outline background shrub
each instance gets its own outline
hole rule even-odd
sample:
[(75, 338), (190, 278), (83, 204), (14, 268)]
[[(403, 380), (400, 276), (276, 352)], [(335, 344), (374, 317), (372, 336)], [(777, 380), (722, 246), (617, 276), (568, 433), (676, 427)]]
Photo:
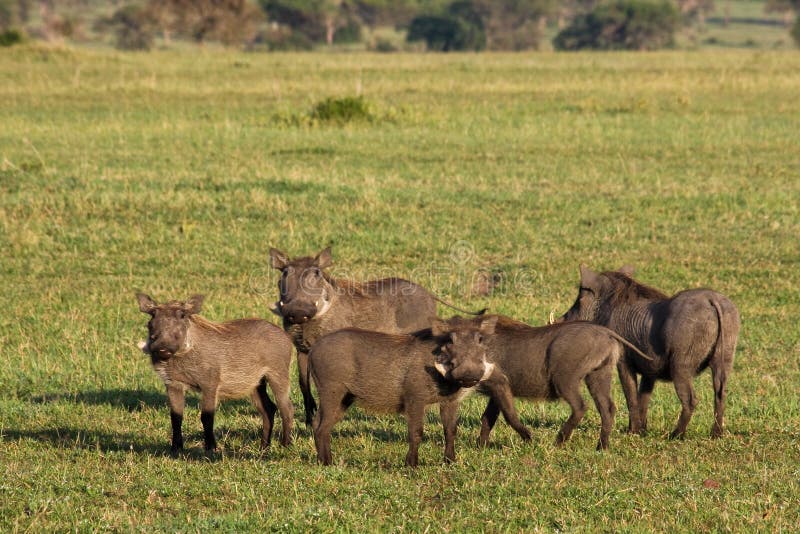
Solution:
[(555, 37), (553, 44), (556, 49), (565, 50), (597, 49), (608, 50), (616, 49), (651, 50), (671, 46), (674, 42), (674, 36), (679, 24), (679, 18), (675, 5), (665, 0), (658, 1), (638, 0), (617, 0), (599, 5), (589, 13), (575, 17), (570, 25), (563, 30)]
[(372, 115), (368, 108), (367, 102), (360, 96), (356, 97), (349, 97), (337, 98), (329, 97), (317, 103), (313, 108), (310, 114), (310, 118), (317, 121), (341, 124), (353, 122), (368, 121), (372, 120)]
[(449, 5), (442, 15), (424, 15), (418, 16), (411, 20), (408, 30), (407, 37), (407, 42), (425, 41), (428, 50), (441, 51), (470, 50), (481, 50), (485, 48), (487, 40), (481, 16), (471, 1), (458, 1)]
[(24, 35), (22, 31), (15, 29), (9, 29), (4, 31), (0, 31), (0, 46), (4, 47), (8, 47), (13, 45), (24, 41)]

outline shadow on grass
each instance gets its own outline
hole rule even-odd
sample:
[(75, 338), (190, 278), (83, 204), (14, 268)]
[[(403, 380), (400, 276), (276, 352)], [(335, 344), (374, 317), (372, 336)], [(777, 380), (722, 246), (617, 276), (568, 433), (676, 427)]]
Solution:
[(161, 408), (167, 406), (167, 398), (165, 394), (153, 391), (124, 389), (110, 389), (108, 390), (86, 391), (82, 392), (45, 394), (32, 397), (30, 401), (37, 404), (46, 404), (52, 402), (67, 402), (91, 405), (106, 405), (117, 408), (122, 408), (128, 411), (140, 411), (146, 408)]
[[(124, 409), (130, 412), (140, 411), (147, 408), (166, 409), (168, 402), (166, 395), (157, 391), (122, 389), (110, 389), (106, 390), (44, 394), (31, 397), (30, 402), (37, 404), (45, 404), (53, 402), (65, 402), (97, 406), (107, 406)], [(245, 409), (249, 406), (256, 413), (255, 408), (249, 399), (232, 399), (222, 401), (219, 405), (224, 405), (225, 409), (234, 410)], [(199, 395), (190, 393), (186, 397), (186, 407), (190, 409), (199, 409)]]
[[(104, 453), (115, 452), (126, 452), (134, 454), (145, 454), (157, 457), (173, 458), (180, 460), (207, 462), (220, 460), (224, 455), (240, 459), (269, 459), (271, 450), (282, 446), (273, 438), (271, 449), (266, 451), (257, 448), (249, 449), (226, 450), (224, 441), (220, 439), (221, 452), (208, 453), (200, 446), (189, 446), (187, 442), (194, 441), (191, 436), (186, 436), (187, 445), (186, 449), (176, 454), (171, 453), (168, 440), (158, 441), (148, 440), (140, 434), (122, 433), (108, 433), (63, 426), (49, 429), (33, 430), (22, 430), (4, 429), (2, 433), (2, 442), (33, 440), (59, 449), (95, 451)], [(240, 439), (245, 442), (251, 441), (257, 444), (260, 438), (259, 433), (245, 430), (227, 431), (222, 428), (218, 436), (225, 435), (226, 441)]]
[(2, 441), (16, 441), (28, 439), (38, 441), (58, 448), (69, 449), (97, 450), (103, 452), (121, 452), (144, 453), (161, 456), (169, 456), (169, 446), (164, 442), (148, 441), (139, 434), (106, 433), (70, 427), (56, 427), (56, 428), (36, 430), (24, 430), (4, 429), (2, 433)]

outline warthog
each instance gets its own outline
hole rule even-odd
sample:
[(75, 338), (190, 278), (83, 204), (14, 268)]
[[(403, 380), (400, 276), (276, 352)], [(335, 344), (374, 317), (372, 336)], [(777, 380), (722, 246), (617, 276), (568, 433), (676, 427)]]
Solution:
[[(418, 448), (422, 438), (425, 408), (432, 404), (439, 404), (445, 436), (445, 459), (452, 462), (455, 458), (454, 442), (456, 433), (458, 404), (474, 386), (492, 375), (495, 367), (485, 358), (485, 347), (480, 336), (491, 335), (496, 319), (489, 319), (452, 327), (442, 324), (433, 331), (429, 329), (412, 334), (391, 334), (348, 328), (326, 335), (314, 344), (309, 355), (309, 372), (317, 387), (319, 395), (319, 409), (313, 427), (318, 460), (325, 465), (331, 464), (330, 436), (332, 427), (343, 417), (346, 409), (354, 403), (373, 411), (405, 414), (407, 420), (409, 448), (405, 465), (416, 466), (418, 462)], [(446, 379), (436, 367), (445, 353), (459, 351), (459, 356), (448, 358), (450, 368)], [(516, 413), (506, 415), (515, 420)]]
[(484, 312), (465, 312), (440, 299), (415, 283), (399, 278), (390, 278), (359, 283), (333, 278), (324, 270), (332, 264), (331, 251), (328, 247), (315, 256), (290, 259), (281, 251), (270, 248), (271, 267), (282, 271), (279, 283), (279, 300), (272, 311), (283, 318), (284, 329), (292, 336), (298, 355), (299, 383), (303, 398), (307, 425), (311, 422), (316, 405), (306, 378), (309, 347), (319, 338), (329, 333), (348, 327), (354, 327), (388, 333), (410, 333), (430, 327), (430, 318), (436, 316), (436, 301), (440, 302), (463, 313), (480, 314)]
[(199, 315), (204, 297), (197, 294), (185, 302), (172, 301), (159, 305), (148, 296), (140, 293), (137, 297), (141, 311), (150, 315), (147, 341), (140, 344), (140, 348), (151, 357), (153, 368), (165, 384), (171, 413), (172, 439), (171, 446), (173, 453), (183, 449), (182, 424), (186, 389), (201, 391), (201, 419), (203, 427), (205, 449), (211, 451), (217, 448), (213, 430), (215, 412), (219, 399), (238, 398), (250, 395), (263, 419), (262, 447), (267, 448), (270, 444), (276, 407), (268, 396), (266, 388), (268, 383), (275, 396), (282, 421), (282, 445), (290, 445), (293, 422), (293, 408), (289, 396), (289, 369), (292, 352), (292, 342), (281, 329), (266, 321), (258, 319), (243, 319), (220, 323), (211, 322)]
[[(587, 322), (565, 323), (540, 327), (532, 327), (504, 316), (491, 316), (497, 321), (494, 333), (485, 337), (487, 360), (496, 366), (495, 372), (478, 386), (479, 391), (492, 395), (481, 419), (480, 446), (485, 446), (499, 413), (516, 413), (513, 409), (513, 397), (554, 400), (561, 398), (568, 403), (572, 411), (570, 417), (564, 422), (557, 435), (556, 444), (560, 445), (569, 439), (574, 429), (583, 418), (586, 408), (581, 392), (581, 382), (585, 382), (601, 418), (601, 429), (597, 449), (607, 449), (616, 409), (611, 396), (611, 384), (615, 364), (630, 344), (609, 329)], [(456, 317), (447, 322), (451, 328), (462, 327), (472, 324), (475, 320)], [(455, 348), (448, 353), (455, 358), (461, 354)], [(449, 364), (445, 361), (445, 370)]]
[[(714, 412), (715, 418), (711, 433), (712, 437), (722, 436), (727, 379), (731, 372), (740, 324), (738, 310), (727, 297), (708, 289), (685, 290), (670, 297), (631, 278), (634, 270), (628, 266), (616, 271), (597, 273), (581, 264), (579, 293), (574, 305), (563, 315), (562, 320), (587, 320), (606, 326), (620, 334), (652, 358), (646, 360), (634, 351), (628, 351), (618, 365), (620, 379), (629, 409), (629, 432), (642, 432), (646, 431), (648, 403), (656, 380), (672, 381), (682, 405), (682, 410), (676, 426), (671, 434), (671, 438), (683, 438), (697, 402), (692, 379), (707, 367), (711, 368), (715, 399)], [(637, 375), (642, 375), (637, 394)]]

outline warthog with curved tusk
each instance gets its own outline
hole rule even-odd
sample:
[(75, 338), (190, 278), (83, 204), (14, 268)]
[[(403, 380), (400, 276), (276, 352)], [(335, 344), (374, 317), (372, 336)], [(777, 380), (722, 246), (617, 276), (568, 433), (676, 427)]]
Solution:
[[(478, 384), (493, 375), (495, 368), (487, 359), (482, 339), (493, 331), (496, 319), (488, 318), (485, 322), (477, 318), (473, 324), (452, 326), (434, 320), (434, 328), (407, 335), (390, 334), (347, 328), (325, 336), (315, 343), (309, 354), (309, 372), (319, 391), (319, 410), (315, 418), (313, 428), (318, 460), (325, 465), (331, 464), (330, 434), (333, 427), (353, 403), (373, 411), (405, 414), (407, 420), (409, 448), (406, 458), (406, 465), (414, 467), (418, 465), (418, 448), (422, 438), (425, 408), (433, 404), (439, 404), (445, 437), (445, 461), (455, 461), (454, 444), (459, 403)], [(456, 349), (460, 356), (453, 358), (444, 355)], [(513, 420), (519, 420), (514, 413), (506, 416)], [(523, 437), (529, 439), (527, 431), (522, 427)], [(440, 367), (446, 359), (448, 370)]]
[(325, 249), (315, 256), (290, 259), (281, 251), (271, 247), (269, 252), (272, 267), (282, 272), (279, 282), (279, 300), (272, 311), (283, 318), (284, 328), (292, 338), (298, 353), (299, 386), (303, 395), (306, 423), (310, 425), (316, 405), (306, 378), (307, 372), (308, 351), (315, 341), (326, 334), (345, 328), (352, 327), (388, 333), (410, 333), (430, 327), (430, 318), (436, 316), (436, 301), (463, 313), (480, 314), (484, 311), (472, 312), (461, 310), (442, 300), (415, 283), (399, 278), (389, 278), (359, 283), (333, 278), (325, 271), (333, 262), (330, 248)]
[[(553, 400), (564, 399), (572, 409), (571, 415), (563, 424), (557, 436), (556, 444), (560, 445), (569, 439), (574, 429), (583, 418), (586, 408), (581, 392), (581, 383), (585, 382), (601, 417), (601, 429), (597, 449), (607, 449), (616, 409), (611, 396), (611, 384), (615, 364), (630, 344), (609, 329), (587, 322), (564, 323), (539, 327), (533, 327), (504, 316), (491, 316), (497, 321), (494, 333), (485, 337), (487, 360), (496, 366), (496, 372), (478, 385), (478, 390), (491, 397), (481, 419), (481, 430), (478, 446), (485, 446), (499, 414), (516, 413), (513, 407), (513, 397)], [(447, 322), (451, 328), (464, 327), (477, 320), (455, 317)], [(462, 355), (454, 348), (449, 354), (456, 358)]]

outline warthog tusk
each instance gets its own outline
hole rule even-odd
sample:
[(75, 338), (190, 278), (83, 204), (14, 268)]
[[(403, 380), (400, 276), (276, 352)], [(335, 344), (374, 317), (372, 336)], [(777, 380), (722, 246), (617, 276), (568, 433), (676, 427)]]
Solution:
[(149, 353), (148, 346), (146, 341), (138, 341), (137, 346), (141, 351), (145, 353)]
[(554, 312), (551, 309), (548, 320), (548, 325), (552, 325), (555, 324)]
[(448, 370), (442, 363), (438, 362), (436, 362), (434, 366), (439, 373), (444, 377), (446, 377)]

